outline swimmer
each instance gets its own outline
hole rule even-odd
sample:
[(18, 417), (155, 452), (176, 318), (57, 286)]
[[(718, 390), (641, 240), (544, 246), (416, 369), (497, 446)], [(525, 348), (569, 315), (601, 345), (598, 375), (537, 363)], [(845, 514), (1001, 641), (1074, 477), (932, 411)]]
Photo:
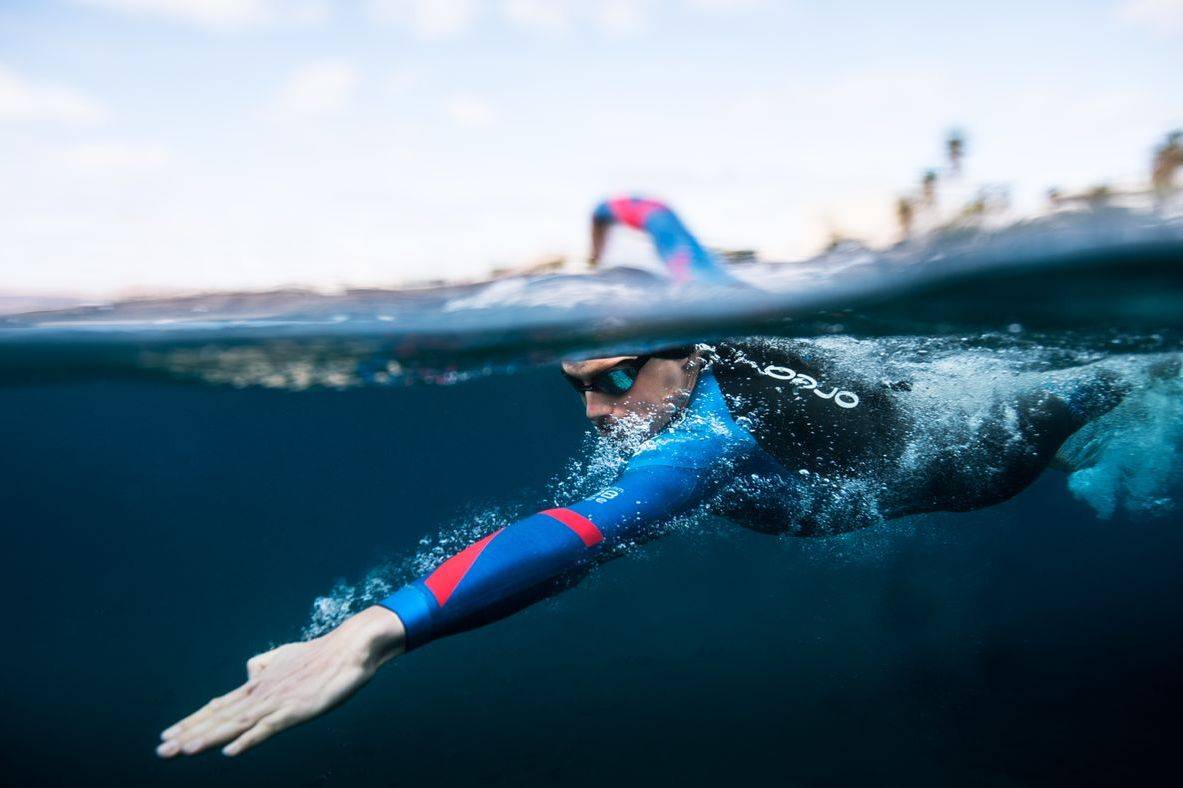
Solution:
[[(157, 751), (160, 756), (192, 755), (216, 747), (233, 757), (287, 728), (320, 715), (349, 698), (387, 661), (438, 639), (496, 621), (568, 587), (598, 563), (621, 554), (620, 546), (659, 537), (670, 518), (703, 507), (762, 532), (821, 537), (920, 512), (972, 510), (1004, 501), (1028, 486), (1052, 463), (1060, 446), (1078, 429), (1116, 406), (1130, 386), (1103, 363), (1031, 377), (967, 417), (946, 400), (931, 397), (930, 382), (885, 377), (883, 368), (845, 358), (818, 343), (752, 339), (744, 342), (676, 347), (634, 355), (565, 362), (561, 373), (581, 398), (587, 417), (607, 440), (641, 439), (616, 482), (583, 500), (545, 510), (488, 534), (428, 573), (314, 641), (286, 644), (247, 661), (247, 682), (164, 731)], [(940, 401), (949, 412), (933, 412)]]
[(677, 284), (737, 285), (738, 281), (726, 269), (698, 240), (667, 205), (656, 200), (634, 196), (606, 199), (593, 210), (591, 252), (589, 261), (594, 268), (601, 262), (611, 227), (618, 224), (648, 233), (670, 279)]

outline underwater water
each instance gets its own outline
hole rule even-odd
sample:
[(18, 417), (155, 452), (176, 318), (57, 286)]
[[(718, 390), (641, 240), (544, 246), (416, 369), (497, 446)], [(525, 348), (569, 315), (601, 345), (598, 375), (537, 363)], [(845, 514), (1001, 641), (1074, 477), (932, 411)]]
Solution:
[[(538, 280), (422, 294), (288, 295), (141, 303), (8, 318), (0, 340), (0, 509), (6, 522), (3, 573), (9, 632), (2, 653), (4, 771), (14, 784), (585, 785), (766, 780), (779, 784), (1094, 785), (1139, 783), (1173, 765), (1183, 696), (1183, 515), (1183, 379), (1173, 363), (1183, 352), (1183, 235), (1177, 225), (1091, 223), (896, 253), (898, 257), (819, 261), (792, 274), (769, 270), (767, 293), (680, 293), (654, 303), (654, 285), (622, 275), (600, 280)], [(590, 433), (577, 398), (553, 368), (556, 357), (755, 334), (823, 350), (855, 368), (906, 377), (937, 419), (973, 420), (990, 393), (1099, 363), (1132, 381), (1123, 403), (1070, 438), (1051, 469), (1011, 501), (972, 512), (924, 514), (825, 538), (770, 537), (705, 513), (686, 518), (665, 537), (602, 566), (572, 590), (486, 628), (444, 639), (395, 661), (344, 706), (235, 760), (215, 755), (164, 762), (152, 753), (160, 729), (242, 681), (245, 658), (279, 643), (314, 635), (493, 527), (594, 487), (616, 466)]]

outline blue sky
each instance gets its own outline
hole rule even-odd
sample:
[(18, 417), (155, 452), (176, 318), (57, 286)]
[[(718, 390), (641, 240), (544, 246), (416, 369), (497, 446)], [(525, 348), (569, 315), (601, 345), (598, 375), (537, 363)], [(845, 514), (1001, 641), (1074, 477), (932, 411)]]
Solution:
[(588, 211), (600, 195), (639, 190), (667, 198), (708, 243), (757, 248), (771, 258), (809, 255), (833, 228), (885, 243), (892, 234), (891, 199), (941, 159), (941, 139), (949, 127), (965, 128), (969, 142), (968, 180), (1009, 182), (1019, 209), (1036, 210), (1047, 187), (1144, 179), (1150, 151), (1168, 129), (1183, 126), (1183, 0), (1108, 0), (1104, 2), (774, 2), (770, 0), (355, 0), (3, 0), (0, 14), (0, 290), (96, 294), (174, 288), (372, 285), (412, 279), (477, 275), (496, 265), (585, 252)]

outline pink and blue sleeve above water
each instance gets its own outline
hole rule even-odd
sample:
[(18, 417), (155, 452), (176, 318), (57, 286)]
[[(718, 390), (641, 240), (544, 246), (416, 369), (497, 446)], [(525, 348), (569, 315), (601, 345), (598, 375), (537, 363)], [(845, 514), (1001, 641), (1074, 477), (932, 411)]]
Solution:
[(670, 277), (676, 282), (683, 283), (688, 282), (735, 285), (737, 281), (688, 229), (674, 211), (660, 201), (636, 196), (611, 198), (600, 203), (593, 212), (593, 221), (600, 224), (620, 224), (648, 233)]

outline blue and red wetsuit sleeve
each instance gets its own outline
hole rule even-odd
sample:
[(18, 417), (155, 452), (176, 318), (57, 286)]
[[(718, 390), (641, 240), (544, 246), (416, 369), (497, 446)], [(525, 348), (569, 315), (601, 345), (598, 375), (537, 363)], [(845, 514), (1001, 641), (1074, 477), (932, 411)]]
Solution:
[(654, 465), (627, 470), (614, 485), (570, 507), (545, 510), (492, 533), (453, 556), (428, 575), (414, 581), (379, 603), (398, 615), (405, 628), (408, 651), (440, 637), (480, 626), (511, 614), (570, 585), (597, 561), (609, 556), (616, 545), (650, 536), (654, 525), (688, 508), (699, 499), (705, 473), (695, 468)]
[(407, 633), (408, 650), (440, 637), (482, 625), (511, 614), (574, 583), (592, 564), (616, 554), (616, 546), (653, 537), (661, 523), (706, 499), (758, 449), (752, 434), (734, 421), (716, 380), (709, 370), (703, 370), (680, 421), (643, 444), (615, 484), (574, 505), (540, 512), (492, 533), (452, 557), (428, 575), (411, 583), (379, 603), (400, 616)]
[(720, 284), (734, 284), (735, 280), (687, 228), (673, 210), (660, 201), (636, 196), (627, 196), (608, 199), (600, 203), (593, 211), (593, 221), (602, 224), (620, 223), (648, 234), (670, 277), (676, 282), (694, 282)]

